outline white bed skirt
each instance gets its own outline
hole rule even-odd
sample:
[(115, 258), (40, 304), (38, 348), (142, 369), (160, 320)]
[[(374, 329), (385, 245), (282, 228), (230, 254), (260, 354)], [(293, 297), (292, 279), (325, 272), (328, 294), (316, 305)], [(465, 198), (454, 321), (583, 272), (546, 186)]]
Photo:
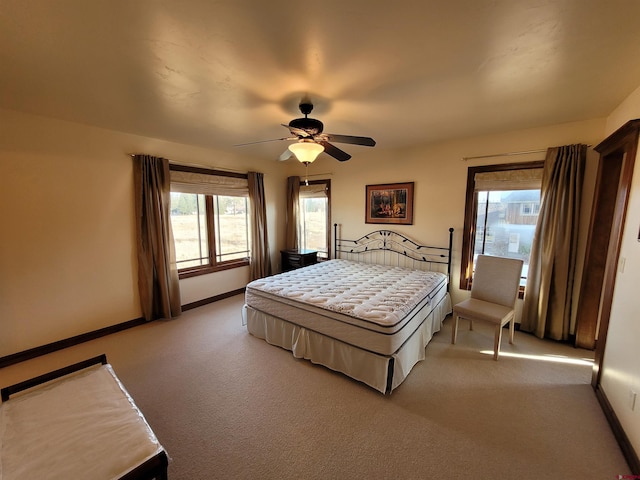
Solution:
[(296, 358), (303, 358), (344, 374), (366, 384), (382, 393), (386, 393), (389, 379), (389, 365), (393, 361), (391, 391), (400, 385), (408, 375), (415, 364), (425, 358), (425, 348), (435, 333), (440, 330), (444, 319), (451, 311), (451, 297), (447, 294), (399, 350), (391, 356), (380, 355), (348, 344), (259, 311), (245, 305), (242, 310), (243, 322), (251, 334), (266, 341), (270, 344), (290, 350)]

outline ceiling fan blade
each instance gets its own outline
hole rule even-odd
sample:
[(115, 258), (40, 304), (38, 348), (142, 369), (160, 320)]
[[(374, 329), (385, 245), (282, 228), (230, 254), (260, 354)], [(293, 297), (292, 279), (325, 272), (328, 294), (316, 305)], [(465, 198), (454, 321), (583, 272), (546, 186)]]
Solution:
[(326, 141), (316, 141), (325, 148), (325, 153), (333, 157), (342, 162), (350, 159), (351, 155), (344, 151), (336, 147), (330, 143)]
[(306, 131), (302, 129), (296, 127), (292, 127), (286, 124), (280, 124), (290, 130), (291, 134), (294, 135), (298, 135), (298, 138), (293, 138), (294, 140), (303, 137), (303, 138), (310, 137), (310, 134)]
[(298, 137), (284, 137), (282, 138), (273, 139), (267, 140), (257, 141), (232, 145), (235, 146), (243, 146), (257, 144), (271, 142), (275, 141), (290, 140), (298, 140)]
[(288, 160), (293, 154), (288, 148), (280, 155), (279, 160), (282, 161)]
[(376, 145), (375, 140), (369, 137), (354, 136), (333, 134), (325, 134), (327, 137), (327, 139), (333, 142), (352, 144), (372, 147)]

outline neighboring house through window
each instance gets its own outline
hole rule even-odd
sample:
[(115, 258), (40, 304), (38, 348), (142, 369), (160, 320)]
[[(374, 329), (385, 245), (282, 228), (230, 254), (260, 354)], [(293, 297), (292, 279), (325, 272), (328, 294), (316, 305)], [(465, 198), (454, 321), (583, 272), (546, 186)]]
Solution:
[(526, 283), (530, 252), (540, 207), (540, 188), (542, 176), (543, 161), (524, 163), (469, 167), (468, 172), (460, 283), (460, 289), (471, 289), (475, 261), (478, 255), (483, 254), (522, 259), (524, 263), (521, 284), (521, 291)]
[(250, 234), (247, 175), (206, 169), (171, 165), (171, 220), (176, 252), (176, 264), (181, 278), (247, 265), (250, 254)]
[(298, 228), (299, 234), (299, 248), (302, 249), (314, 250), (318, 252), (318, 258), (330, 258), (330, 180), (317, 180), (315, 181), (309, 181), (307, 186), (305, 182), (300, 183)]

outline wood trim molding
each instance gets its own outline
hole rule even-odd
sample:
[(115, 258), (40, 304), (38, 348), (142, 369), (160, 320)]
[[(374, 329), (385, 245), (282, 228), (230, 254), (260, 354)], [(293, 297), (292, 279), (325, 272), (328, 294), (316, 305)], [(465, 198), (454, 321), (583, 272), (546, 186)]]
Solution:
[(474, 178), (476, 170), (472, 167), (468, 168), (467, 183), (465, 197), (465, 212), (462, 241), (461, 264), (461, 268), (459, 280), (459, 288), (463, 290), (471, 290), (471, 273), (473, 270), (473, 246), (475, 235), (475, 226), (474, 222), (477, 212), (477, 199), (474, 189)]
[(596, 387), (600, 384), (601, 368), (605, 351), (616, 276), (622, 236), (622, 229), (625, 219), (635, 161), (640, 133), (640, 118), (628, 122), (602, 142), (594, 148), (601, 154), (601, 161), (613, 156), (622, 156), (622, 166), (617, 190), (609, 244), (602, 288), (600, 322), (594, 358), (594, 367), (592, 375), (592, 386)]
[(640, 475), (640, 460), (615, 413), (603, 390), (599, 386), (594, 388), (596, 396), (609, 423), (616, 439), (629, 466), (634, 475)]
[(621, 155), (610, 156), (599, 158), (597, 177), (591, 209), (590, 224), (586, 246), (583, 272), (577, 309), (576, 335), (575, 346), (592, 350), (596, 348), (597, 325), (599, 316), (602, 289), (607, 261), (607, 255), (611, 234), (611, 224), (614, 216), (617, 192), (623, 160)]
[(178, 164), (174, 163), (170, 163), (169, 168), (170, 170), (211, 175), (224, 176), (229, 177), (247, 179), (249, 174), (243, 173), (235, 172), (212, 169), (201, 167), (197, 167)]
[[(0, 369), (15, 364), (57, 351), (131, 328), (148, 323), (141, 317), (136, 319), (114, 325), (75, 336), (6, 356), (0, 358)], [(243, 293), (245, 288), (235, 290), (181, 306), (183, 312), (188, 310)]]
[(249, 259), (241, 259), (239, 260), (234, 260), (210, 265), (187, 268), (178, 271), (179, 279), (189, 278), (202, 275), (205, 275), (221, 271), (247, 266), (251, 265)]
[(181, 307), (183, 312), (202, 306), (222, 300), (245, 292), (245, 287), (239, 289), (221, 294), (203, 299), (198, 301), (183, 305)]
[(114, 333), (147, 323), (142, 317), (136, 319), (107, 327), (89, 332), (51, 343), (6, 356), (0, 358), (0, 368), (2, 368), (60, 350), (92, 340)]

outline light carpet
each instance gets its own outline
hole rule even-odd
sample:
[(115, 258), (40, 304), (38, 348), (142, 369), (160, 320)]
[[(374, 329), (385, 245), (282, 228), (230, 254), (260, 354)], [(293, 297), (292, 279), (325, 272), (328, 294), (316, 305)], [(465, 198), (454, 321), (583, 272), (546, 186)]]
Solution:
[(387, 397), (362, 384), (327, 369), (293, 357), (291, 353), (250, 335), (241, 323), (242, 294), (186, 312), (176, 320), (154, 322), (0, 370), (0, 387), (104, 352), (170, 456), (169, 479), (468, 479), (613, 479), (630, 472), (590, 385), (592, 352), (535, 338), (517, 331), (514, 346), (504, 341), (500, 361), (492, 360), (493, 328), (477, 323), (471, 332), (463, 320), (456, 345), (450, 345), (450, 318), (426, 348), (426, 360), (417, 364), (406, 381)]

